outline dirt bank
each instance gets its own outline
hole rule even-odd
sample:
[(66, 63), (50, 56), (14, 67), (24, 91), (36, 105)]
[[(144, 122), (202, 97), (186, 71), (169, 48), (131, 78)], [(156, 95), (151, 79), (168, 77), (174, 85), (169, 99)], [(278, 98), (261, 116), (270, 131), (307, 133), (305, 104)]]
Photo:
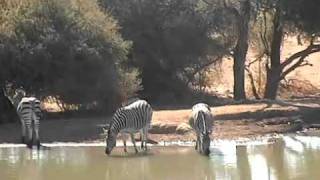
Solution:
[[(320, 97), (314, 98), (306, 98), (297, 100), (283, 101), (252, 102), (244, 104), (219, 106), (220, 107), (212, 107), (212, 111), (215, 117), (214, 130), (211, 138), (230, 139), (235, 139), (241, 137), (246, 137), (250, 138), (270, 134), (276, 134), (280, 133), (293, 132), (297, 130), (301, 130), (301, 127), (297, 127), (295, 122), (302, 120), (308, 124), (317, 122), (320, 123)], [(103, 141), (102, 131), (102, 127), (106, 122), (110, 121), (110, 117), (104, 117), (100, 118), (81, 118), (59, 119), (45, 120), (41, 122), (41, 138), (43, 142), (82, 142)], [(150, 138), (156, 141), (175, 141), (180, 140), (187, 141), (195, 139), (193, 132), (187, 124), (188, 118), (190, 113), (190, 109), (180, 109), (176, 110), (154, 110), (152, 129), (150, 131)], [(20, 124), (2, 124), (0, 127), (0, 143), (18, 143), (20, 140)], [(320, 134), (316, 131), (312, 131), (313, 134)]]

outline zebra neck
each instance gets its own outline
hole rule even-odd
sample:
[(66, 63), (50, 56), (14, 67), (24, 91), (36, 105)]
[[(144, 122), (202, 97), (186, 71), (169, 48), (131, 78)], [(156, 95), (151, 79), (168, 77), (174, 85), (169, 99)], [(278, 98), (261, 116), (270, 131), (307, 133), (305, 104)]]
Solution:
[(206, 121), (204, 116), (205, 116), (204, 112), (202, 111), (200, 111), (198, 115), (198, 120), (203, 123), (199, 123), (203, 126), (203, 132), (202, 133), (206, 132), (205, 133), (207, 132)]
[(121, 128), (122, 127), (117, 127), (113, 125), (111, 125), (109, 130), (114, 134), (116, 135), (120, 132)]
[(121, 108), (121, 109), (118, 110), (115, 114), (111, 124), (110, 125), (110, 129), (113, 133), (118, 134), (125, 126), (123, 117), (126, 116), (127, 112), (127, 110)]
[(19, 104), (23, 97), (18, 96), (16, 97), (14, 96), (11, 101), (14, 107), (17, 108)]

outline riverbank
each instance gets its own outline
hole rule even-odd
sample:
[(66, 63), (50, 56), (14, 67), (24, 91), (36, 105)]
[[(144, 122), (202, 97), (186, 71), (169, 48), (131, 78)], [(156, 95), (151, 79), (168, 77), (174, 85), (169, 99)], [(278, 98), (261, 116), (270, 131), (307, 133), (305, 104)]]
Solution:
[[(307, 134), (316, 135), (320, 134), (320, 130), (309, 128), (304, 128), (309, 124), (320, 123), (320, 98), (305, 98), (296, 100), (284, 101), (271, 101), (249, 102), (246, 103), (211, 107), (215, 120), (212, 136), (215, 139), (226, 139), (230, 140), (242, 138), (255, 138), (265, 136), (275, 136), (279, 134), (296, 132), (297, 131), (302, 131)], [(41, 122), (41, 139), (43, 143), (60, 142), (102, 142), (104, 139), (102, 128), (106, 123), (110, 121), (111, 117), (102, 117), (98, 118), (79, 118), (55, 119), (45, 120)], [(190, 109), (181, 109), (177, 108), (174, 110), (155, 110), (153, 115), (152, 126), (149, 135), (150, 139), (157, 142), (170, 141), (193, 141), (196, 137), (187, 122), (191, 111)], [(20, 126), (17, 122), (16, 124), (4, 124), (0, 125), (0, 143), (20, 143)]]

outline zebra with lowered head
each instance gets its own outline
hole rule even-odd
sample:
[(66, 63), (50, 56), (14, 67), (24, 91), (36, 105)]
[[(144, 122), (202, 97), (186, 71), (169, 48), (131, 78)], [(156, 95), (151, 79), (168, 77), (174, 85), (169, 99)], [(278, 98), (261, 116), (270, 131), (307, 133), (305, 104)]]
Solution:
[(197, 138), (196, 143), (195, 149), (198, 150), (199, 153), (207, 155), (210, 153), (209, 146), (210, 148), (210, 135), (212, 131), (213, 121), (213, 117), (211, 113), (210, 107), (207, 104), (203, 103), (198, 103), (193, 106), (192, 109), (191, 118), (190, 116), (189, 122), (190, 126), (195, 130)]
[(140, 132), (142, 137), (141, 146), (147, 152), (147, 140), (148, 130), (150, 127), (152, 116), (152, 109), (150, 105), (144, 100), (138, 100), (128, 105), (120, 108), (114, 113), (112, 120), (109, 125), (107, 132), (105, 153), (109, 155), (114, 147), (116, 146), (116, 137), (120, 132), (124, 145), (124, 151), (127, 152), (126, 145), (126, 141), (125, 134), (130, 134), (136, 153), (138, 152), (135, 142), (134, 133)]
[(18, 115), (21, 123), (22, 132), (22, 136), (21, 138), (23, 143), (27, 144), (27, 148), (32, 148), (33, 142), (33, 138), (35, 138), (37, 147), (39, 149), (41, 145), (40, 144), (39, 132), (40, 120), (42, 116), (42, 111), (40, 106), (40, 102), (37, 98), (33, 97), (26, 97), (26, 93), (23, 89), (19, 88), (14, 91), (14, 95), (9, 97), (6, 92), (5, 94), (11, 102), (16, 109)]

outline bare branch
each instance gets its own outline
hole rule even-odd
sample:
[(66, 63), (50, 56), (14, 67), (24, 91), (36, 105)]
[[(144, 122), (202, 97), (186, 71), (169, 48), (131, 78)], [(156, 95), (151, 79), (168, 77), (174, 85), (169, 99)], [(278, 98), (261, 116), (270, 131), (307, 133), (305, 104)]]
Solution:
[[(320, 52), (320, 47), (319, 49), (315, 49), (311, 51), (308, 52), (310, 53), (307, 53), (301, 56), (297, 62), (283, 72), (282, 73), (279, 80), (283, 79), (283, 78), (291, 72), (295, 70), (295, 69), (299, 67), (309, 65), (313, 65), (307, 62), (305, 62), (305, 59), (307, 57), (311, 54), (313, 53)], [(303, 64), (304, 61), (305, 63)]]
[(305, 60), (305, 63), (301, 64), (300, 67), (303, 66), (313, 66), (313, 64), (308, 62)]
[(221, 60), (222, 57), (220, 56), (216, 57), (215, 59), (204, 64), (201, 64), (195, 72), (193, 72), (193, 75), (197, 74), (198, 72), (211, 65), (219, 60)]
[(252, 89), (253, 95), (254, 95), (256, 99), (261, 99), (258, 93), (255, 83), (253, 75), (249, 68), (245, 67), (246, 72), (247, 71), (250, 81)]
[(282, 70), (287, 66), (297, 59), (299, 58), (304, 57), (303, 59), (309, 55), (316, 52), (320, 52), (320, 44), (314, 45), (316, 44), (310, 44), (307, 48), (294, 54), (287, 59), (281, 64), (281, 68)]
[(270, 68), (268, 60), (269, 61), (268, 59), (266, 63), (265, 62), (265, 67), (268, 73), (269, 70), (270, 72)]
[(201, 0), (204, 2), (208, 5), (214, 5), (212, 3), (207, 1), (208, 0)]
[(205, 68), (220, 60), (221, 60), (222, 56), (219, 56), (217, 57), (213, 60), (203, 64), (199, 65), (189, 76), (188, 82), (186, 83), (190, 83), (194, 78), (194, 76)]
[(248, 68), (253, 64), (256, 63), (256, 62), (261, 60), (264, 55), (264, 53), (261, 54), (254, 60), (248, 63), (250, 64), (246, 65)]

